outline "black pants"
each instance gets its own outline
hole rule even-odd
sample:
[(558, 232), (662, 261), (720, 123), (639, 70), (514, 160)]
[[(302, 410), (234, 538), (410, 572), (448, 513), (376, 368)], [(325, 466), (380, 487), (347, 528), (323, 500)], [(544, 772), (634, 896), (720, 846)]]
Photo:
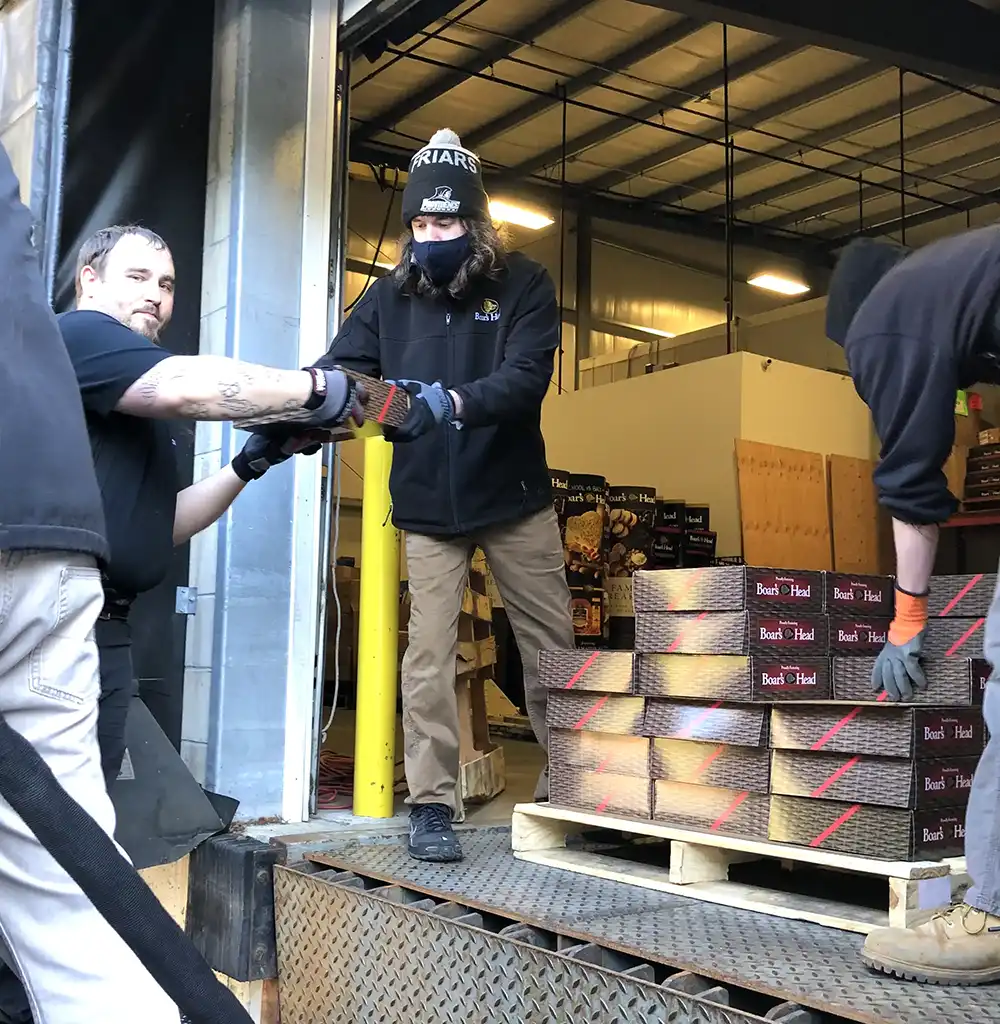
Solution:
[[(101, 694), (97, 727), (102, 767), (109, 792), (119, 775), (126, 748), (125, 730), (129, 706), (138, 689), (132, 668), (131, 637), (127, 621), (101, 619), (96, 625), (96, 637), (100, 659)], [(32, 1017), (26, 993), (19, 977), (0, 959), (0, 1024), (31, 1024)]]

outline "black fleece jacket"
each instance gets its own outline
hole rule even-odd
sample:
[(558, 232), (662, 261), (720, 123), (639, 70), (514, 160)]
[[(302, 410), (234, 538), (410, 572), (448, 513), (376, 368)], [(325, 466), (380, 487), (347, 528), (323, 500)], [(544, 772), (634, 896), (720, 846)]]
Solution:
[(340, 365), (382, 379), (412, 379), (430, 383), (437, 381), (462, 396), (462, 426), (440, 425), (415, 441), (394, 445), (390, 484), (394, 523), (398, 528), (428, 535), (457, 536), (534, 514), (553, 502), (540, 425), (541, 405), (551, 379), (559, 335), (559, 314), (553, 282), (544, 267), (521, 254), (512, 252), (500, 280), (478, 279), (463, 300), (438, 300), (405, 294), (389, 276), (377, 281), (353, 310), (318, 366)]
[(899, 521), (917, 524), (941, 523), (955, 511), (957, 502), (947, 489), (943, 468), (953, 445), (956, 391), (978, 382), (1000, 383), (1000, 333), (997, 328), (997, 310), (1000, 291), (1000, 225), (993, 225), (934, 242), (908, 256), (879, 281), (854, 315), (843, 347), (858, 394), (870, 408), (881, 444), (881, 459), (874, 475), (880, 502)]

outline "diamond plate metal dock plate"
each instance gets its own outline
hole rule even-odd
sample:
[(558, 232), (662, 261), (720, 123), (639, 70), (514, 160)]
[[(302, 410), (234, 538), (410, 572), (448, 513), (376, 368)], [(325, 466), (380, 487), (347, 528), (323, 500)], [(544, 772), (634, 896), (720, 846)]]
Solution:
[(508, 829), (462, 831), (465, 861), (452, 865), (423, 864), (409, 859), (402, 839), (346, 844), (315, 859), (358, 874), (391, 882), (583, 941), (592, 942), (653, 962), (658, 962), (866, 1024), (912, 1024), (929, 1020), (937, 1024), (1000, 1024), (1000, 997), (996, 988), (946, 988), (903, 982), (869, 971), (859, 959), (862, 937), (834, 929), (721, 906), (633, 887), (625, 883), (578, 875), (513, 858)]
[(590, 1024), (766, 1024), (762, 1018), (678, 993), (418, 910), (281, 867), (275, 869), (275, 896), (282, 1024)]

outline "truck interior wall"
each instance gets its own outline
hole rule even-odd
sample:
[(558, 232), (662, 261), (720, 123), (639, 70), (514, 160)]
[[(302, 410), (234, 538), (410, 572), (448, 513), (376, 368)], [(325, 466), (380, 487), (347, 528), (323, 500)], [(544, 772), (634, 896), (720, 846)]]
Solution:
[[(214, 4), (205, 0), (150, 0), (138, 5), (127, 0), (79, 0), (73, 44), (61, 242), (55, 297), (56, 311), (73, 308), (75, 255), (80, 243), (94, 230), (111, 224), (137, 222), (162, 234), (171, 249), (177, 270), (177, 292), (172, 322), (164, 334), (163, 345), (179, 355), (198, 353), (214, 12)], [(143, 697), (170, 740), (179, 747), (186, 618), (175, 613), (175, 590), (188, 580), (188, 546), (176, 550), (168, 580), (138, 600), (132, 616), (135, 665)], [(194, 433), (193, 424), (184, 422), (175, 431), (178, 461), (183, 486), (191, 482)]]
[(612, 485), (653, 485), (662, 497), (709, 504), (720, 556), (741, 554), (740, 522), (734, 444), (738, 438), (822, 453), (872, 458), (874, 443), (868, 411), (857, 397), (849, 377), (740, 352), (561, 396), (549, 395), (543, 407), (543, 426), (550, 465), (572, 472), (603, 474)]

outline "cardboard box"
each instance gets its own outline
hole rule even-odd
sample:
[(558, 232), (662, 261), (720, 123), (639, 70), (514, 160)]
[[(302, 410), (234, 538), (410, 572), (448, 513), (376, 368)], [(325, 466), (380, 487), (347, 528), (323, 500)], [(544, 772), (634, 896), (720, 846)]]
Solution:
[[(982, 705), (987, 681), (991, 671), (989, 663), (984, 659), (952, 658), (923, 658), (921, 662), (929, 687), (922, 691), (915, 691), (910, 704), (945, 706)], [(838, 701), (871, 702), (877, 700), (878, 692), (873, 689), (871, 676), (876, 661), (875, 657), (834, 657), (832, 661), (833, 689), (834, 699)]]
[(604, 589), (597, 587), (571, 587), (571, 611), (575, 636), (586, 639), (599, 640), (603, 635), (605, 600)]
[(928, 613), (930, 617), (953, 617), (974, 619), (988, 614), (990, 605), (997, 585), (997, 573), (967, 575), (945, 575), (932, 577), (930, 581), (928, 604)]
[(685, 510), (686, 506), (685, 501), (657, 499), (656, 506), (655, 529), (660, 530), (670, 529), (683, 532), (685, 521)]
[(539, 680), (544, 687), (551, 689), (561, 689), (600, 693), (628, 694), (635, 692), (632, 653), (623, 651), (603, 651), (557, 650), (539, 652)]
[(787, 616), (776, 613), (748, 612), (717, 612), (693, 613), (645, 612), (636, 614), (636, 651), (646, 653), (707, 654), (733, 655), (757, 654), (791, 660), (826, 656), (829, 651), (828, 621), (822, 614)]
[(1000, 444), (1000, 428), (995, 427), (979, 431), (978, 438), (978, 446)]
[(697, 740), (751, 747), (768, 747), (770, 709), (762, 706), (724, 705), (720, 702), (710, 703), (691, 703), (651, 698), (647, 702), (643, 732), (646, 736), (671, 739)]
[(771, 747), (777, 749), (808, 750), (909, 758), (929, 758), (978, 755), (982, 751), (983, 726), (981, 712), (972, 708), (945, 709), (884, 705), (879, 707), (855, 705), (852, 709), (842, 705), (812, 706), (781, 706), (773, 708), (771, 719)]
[(953, 657), (966, 658), (981, 655), (983, 648), (985, 617), (973, 618), (939, 617), (930, 617), (924, 635), (922, 653), (923, 657)]
[(823, 611), (822, 573), (809, 571), (790, 571), (744, 566), (712, 566), (701, 568), (663, 571), (637, 572), (634, 579), (634, 600), (636, 612), (668, 612), (689, 611), (700, 612), (758, 610), (796, 615)]
[(645, 715), (645, 698), (634, 696), (604, 695), (558, 691), (552, 691), (548, 697), (546, 721), (550, 728), (558, 728), (624, 735), (642, 735)]
[(877, 757), (820, 752), (774, 750), (771, 771), (771, 793), (780, 795), (921, 810), (931, 807), (960, 807), (967, 803), (978, 758), (974, 756), (945, 758), (924, 761), (900, 758)]
[(682, 541), (682, 562), (685, 567), (710, 566), (715, 558), (717, 542), (717, 535), (715, 531), (699, 530), (685, 532)]
[(746, 791), (694, 785), (659, 780), (653, 783), (653, 819), (684, 828), (761, 839), (767, 839), (769, 824), (769, 800), (768, 796)]
[(585, 771), (608, 772), (614, 774), (650, 778), (650, 739), (639, 736), (627, 736), (561, 729), (551, 729), (549, 736), (548, 750), (550, 766), (556, 765)]
[(652, 783), (647, 779), (607, 772), (583, 771), (575, 768), (552, 765), (549, 774), (549, 802), (554, 806), (580, 810), (595, 814), (606, 814), (610, 816), (649, 820), (652, 814)]
[(765, 794), (769, 792), (770, 770), (770, 753), (766, 748), (657, 738), (651, 741), (650, 776), (655, 779)]
[(887, 618), (844, 618), (831, 616), (829, 622), (830, 654), (842, 656), (877, 656), (888, 640), (888, 632), (891, 620)]
[(636, 659), (636, 692), (648, 696), (732, 701), (829, 700), (833, 694), (829, 660), (825, 658), (787, 662), (777, 658), (757, 656), (662, 654), (637, 654)]
[(769, 840), (862, 856), (866, 858), (898, 861), (931, 860), (960, 855), (964, 850), (965, 824), (964, 810), (941, 808), (915, 811), (815, 799), (771, 796)]
[(892, 617), (894, 610), (894, 579), (890, 576), (855, 575), (842, 573), (824, 572), (824, 608), (830, 615)]
[(710, 510), (708, 505), (685, 505), (683, 523), (685, 532), (698, 531), (710, 531)]
[[(681, 564), (681, 557), (683, 538), (683, 531), (679, 528), (656, 529), (652, 542), (651, 569), (660, 570), (677, 569)], [(634, 580), (633, 582), (633, 596), (634, 594)]]

